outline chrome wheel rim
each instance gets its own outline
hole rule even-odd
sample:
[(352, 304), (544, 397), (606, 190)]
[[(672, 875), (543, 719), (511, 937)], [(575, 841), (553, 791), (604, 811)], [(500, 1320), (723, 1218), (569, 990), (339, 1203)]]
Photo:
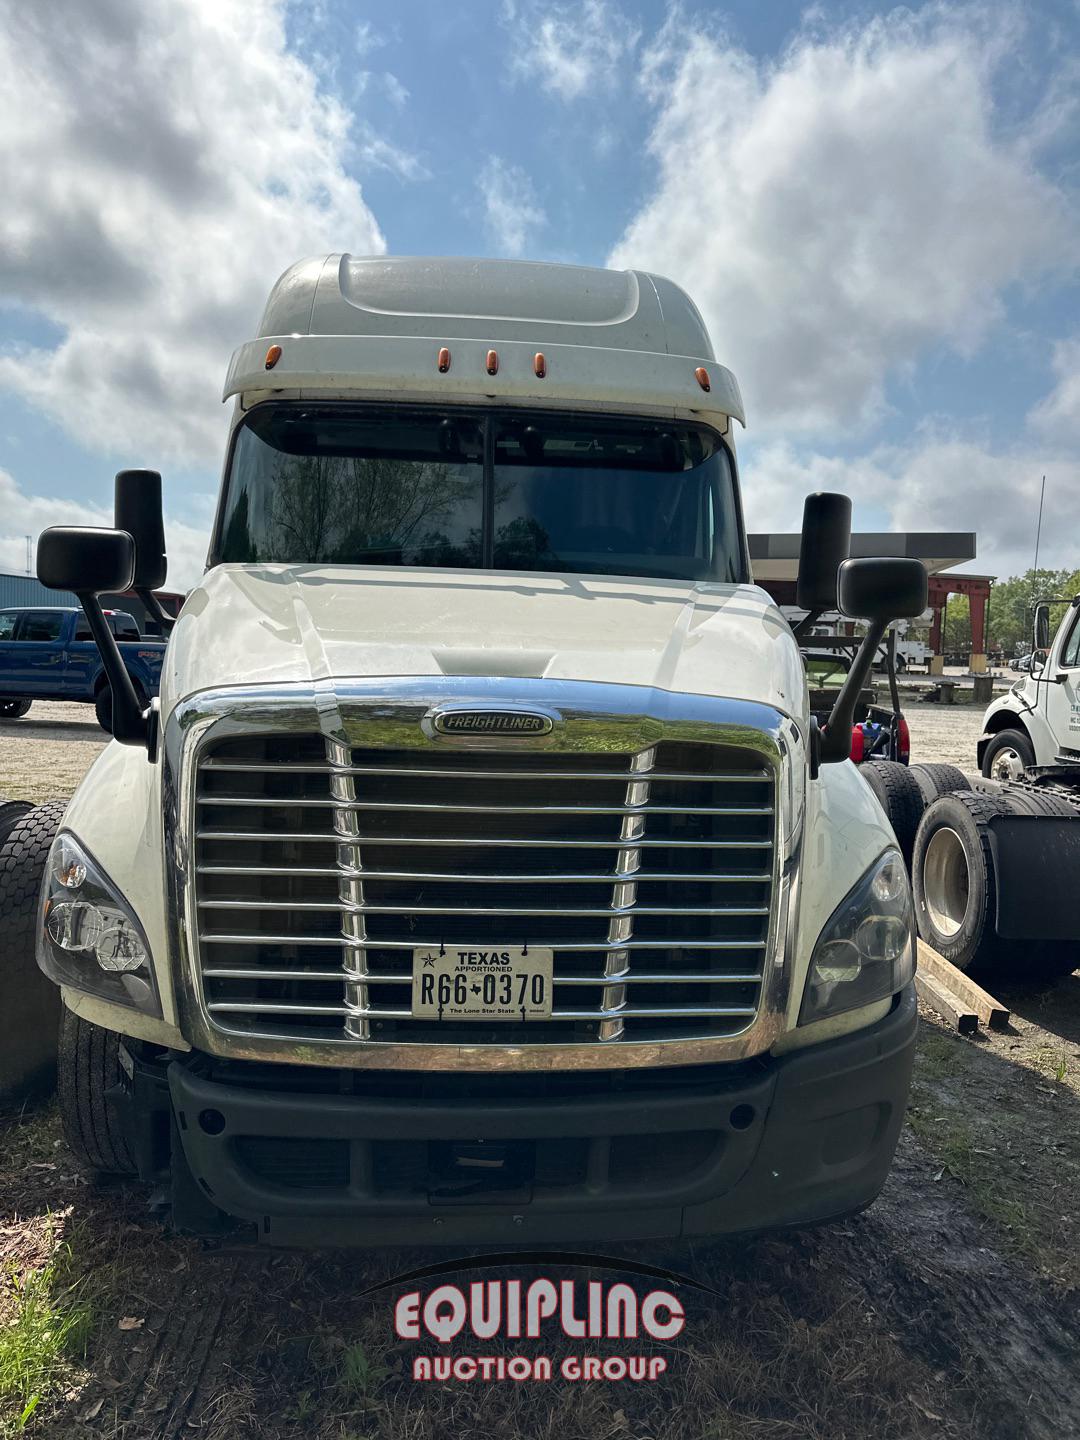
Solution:
[(1023, 773), (1024, 764), (1017, 750), (1010, 746), (1000, 750), (995, 754), (991, 767), (991, 778), (1001, 781), (1007, 781), (1016, 779)]
[(963, 843), (959, 835), (952, 828), (943, 827), (935, 832), (928, 844), (923, 861), (922, 886), (924, 900), (934, 927), (942, 936), (951, 939), (960, 931), (968, 910), (970, 882), (969, 872)]

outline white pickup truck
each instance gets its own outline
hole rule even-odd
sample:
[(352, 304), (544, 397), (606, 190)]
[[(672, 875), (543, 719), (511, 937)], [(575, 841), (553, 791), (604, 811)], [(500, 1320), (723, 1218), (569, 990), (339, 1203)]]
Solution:
[(852, 707), (889, 622), (926, 609), (926, 572), (911, 560), (845, 560), (851, 507), (841, 496), (808, 500), (799, 604), (866, 619), (869, 634), (825, 727), (811, 719), (801, 654), (785, 618), (751, 579), (731, 431), (743, 405), (688, 296), (661, 276), (539, 264), (330, 256), (297, 263), (273, 288), (257, 336), (235, 352), (224, 390), (235, 406), (205, 580), (190, 594), (168, 642), (159, 700), (143, 713), (124, 689), (94, 595), (164, 583), (159, 487), (127, 492), (113, 531), (52, 529), (39, 542), (40, 578), (79, 593), (117, 686), (115, 736), (65, 810), (22, 856), (43, 875), (35, 938), (40, 969), (63, 989), (59, 1092), (67, 1137), (88, 1165), (166, 1183), (178, 1227), (281, 1244), (574, 1242), (717, 1233), (825, 1220), (868, 1205), (885, 1181), (904, 1111), (915, 1040), (913, 913), (908, 878), (889, 824), (849, 758)]
[(1032, 668), (1013, 684), (1009, 692), (988, 706), (976, 754), (983, 776), (1002, 781), (1014, 780), (1031, 767), (1053, 765), (1060, 762), (1080, 764), (1080, 595), (1072, 600), (1052, 640), (1050, 634), (1050, 606), (1045, 602), (1036, 607)]

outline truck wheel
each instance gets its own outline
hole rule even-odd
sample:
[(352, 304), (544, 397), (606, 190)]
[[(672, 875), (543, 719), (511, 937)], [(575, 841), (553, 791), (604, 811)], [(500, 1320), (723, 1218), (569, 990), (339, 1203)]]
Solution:
[(859, 771), (877, 797), (893, 830), (906, 863), (910, 866), (915, 836), (925, 804), (923, 792), (907, 766), (895, 761), (871, 760), (859, 767)]
[(970, 783), (964, 774), (957, 766), (947, 764), (933, 763), (931, 764), (917, 764), (909, 767), (909, 773), (913, 775), (923, 795), (925, 806), (933, 802), (939, 795), (957, 791), (971, 791)]
[(29, 712), (32, 702), (27, 699), (5, 699), (0, 701), (0, 718), (9, 719), (15, 719), (23, 717)]
[(84, 1168), (100, 1175), (135, 1175), (136, 1169), (126, 1139), (106, 1098), (107, 1091), (120, 1083), (122, 1076), (119, 1058), (120, 1036), (73, 1014), (65, 1006), (60, 1021), (58, 1051), (58, 1092), (60, 1116), (66, 1142)]
[[(112, 691), (109, 685), (105, 683), (99, 691), (95, 700), (95, 712), (99, 724), (107, 733), (112, 734)], [(142, 687), (136, 684), (135, 688), (136, 696), (141, 708), (145, 708), (148, 702)]]
[(1055, 798), (1002, 795), (989, 796), (969, 791), (941, 796), (927, 808), (917, 834), (911, 866), (917, 925), (920, 936), (961, 970), (987, 974), (1008, 972), (1017, 978), (1065, 976), (1080, 965), (1080, 946), (1070, 941), (1016, 941), (996, 935), (996, 876), (988, 825), (993, 816), (1019, 813), (1056, 813), (1058, 804), (1066, 814), (1069, 808)]
[(6, 801), (0, 800), (0, 846), (16, 821), (24, 814), (33, 808), (30, 802), (24, 801)]
[(1017, 729), (1006, 729), (994, 734), (986, 746), (982, 763), (982, 776), (1001, 781), (1016, 780), (1023, 770), (1033, 767), (1035, 763), (1034, 747), (1026, 733)]
[(3, 1028), (3, 1042), (0, 1046), (0, 1099), (17, 1100), (52, 1088), (56, 1065), (55, 1029), (61, 1004), (58, 988), (39, 971), (35, 960), (35, 948), (39, 898), (47, 855), (66, 808), (65, 802), (51, 802), (11, 816), (7, 832), (0, 840), (0, 1010)]

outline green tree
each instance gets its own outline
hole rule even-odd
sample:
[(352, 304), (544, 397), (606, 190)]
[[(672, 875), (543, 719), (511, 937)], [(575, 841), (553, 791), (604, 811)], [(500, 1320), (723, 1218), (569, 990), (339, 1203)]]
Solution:
[[(992, 586), (988, 622), (989, 648), (1002, 650), (1006, 655), (1012, 655), (1030, 645), (1034, 607), (1041, 600), (1055, 597), (1070, 598), (1080, 591), (1080, 570), (1039, 568), (998, 582)], [(1056, 626), (1064, 612), (1064, 605), (1053, 606), (1051, 613), (1051, 627)], [(955, 600), (950, 600), (950, 613)]]

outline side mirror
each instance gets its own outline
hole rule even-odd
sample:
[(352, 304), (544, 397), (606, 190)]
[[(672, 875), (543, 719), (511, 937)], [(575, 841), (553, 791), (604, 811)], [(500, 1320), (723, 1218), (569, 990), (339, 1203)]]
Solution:
[(74, 591), (79, 599), (99, 653), (112, 695), (112, 732), (115, 739), (126, 744), (146, 745), (152, 752), (156, 746), (153, 706), (143, 713), (117, 642), (107, 623), (98, 596), (103, 593), (124, 592), (131, 588), (136, 566), (135, 542), (127, 531), (79, 527), (49, 527), (38, 537), (37, 572), (40, 582), (47, 587)]
[(37, 573), (39, 581), (48, 588), (73, 591), (80, 596), (123, 592), (131, 588), (135, 572), (135, 544), (130, 534), (123, 531), (85, 527), (49, 527), (40, 534), (37, 551)]
[(830, 763), (846, 760), (850, 756), (853, 719), (858, 698), (870, 672), (874, 659), (889, 626), (896, 619), (918, 617), (927, 608), (928, 578), (925, 566), (915, 559), (882, 557), (845, 560), (840, 567), (838, 585), (839, 608), (846, 616), (867, 621), (868, 628), (846, 677), (823, 732), (816, 732), (811, 762)]
[(1050, 606), (1044, 602), (1035, 606), (1033, 632), (1033, 651), (1049, 650), (1051, 641), (1050, 626)]
[(164, 585), (167, 573), (163, 519), (161, 473), (152, 470), (130, 469), (118, 472), (115, 478), (114, 499), (114, 522), (116, 529), (128, 532), (134, 541), (135, 556), (134, 589), (156, 590)]
[(852, 504), (849, 496), (822, 492), (809, 495), (804, 502), (796, 601), (800, 609), (819, 613), (837, 608), (838, 567), (849, 558)]
[(928, 601), (928, 574), (922, 562), (912, 559), (883, 557), (846, 560), (840, 568), (838, 583), (838, 601), (841, 612), (848, 617), (887, 625), (897, 619), (918, 617), (926, 610)]

